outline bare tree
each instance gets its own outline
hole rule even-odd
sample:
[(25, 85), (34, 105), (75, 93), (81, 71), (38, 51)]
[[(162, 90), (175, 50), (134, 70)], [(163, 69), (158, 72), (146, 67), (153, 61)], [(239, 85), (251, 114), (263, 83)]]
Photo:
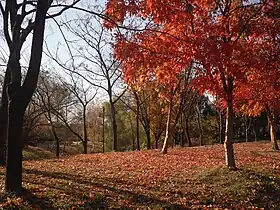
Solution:
[(74, 99), (73, 95), (61, 82), (54, 79), (58, 77), (53, 77), (51, 73), (47, 72), (42, 72), (39, 81), (35, 95), (35, 99), (37, 104), (41, 109), (45, 117), (49, 123), (54, 140), (56, 144), (56, 156), (58, 157), (60, 154), (60, 141), (59, 136), (57, 132), (56, 125), (58, 123), (58, 119), (57, 114), (65, 116), (67, 119), (67, 109), (77, 103)]
[[(0, 9), (3, 20), (3, 29), (7, 45), (9, 49), (9, 55), (2, 93), (0, 116), (1, 115), (0, 125), (2, 133), (1, 138), (1, 158), (3, 164), (4, 139), (7, 139), (7, 158), (6, 175), (5, 190), (11, 192), (20, 193), (22, 189), (22, 147), (23, 149), (22, 136), (23, 120), (25, 111), (37, 86), (38, 75), (40, 71), (40, 67), (42, 55), (44, 32), (46, 19), (55, 17), (78, 2), (79, 0), (73, 1), (72, 4), (67, 5), (63, 2), (55, 1), (59, 4), (53, 5), (53, 0), (45, 0), (31, 1), (25, 0), (21, 1), (13, 0), (0, 2)], [(22, 82), (22, 71), (20, 62), (22, 46), (31, 32), (33, 35), (31, 42), (31, 53), (29, 61), (27, 74)], [(53, 14), (47, 14), (50, 7), (55, 7)]]
[(80, 79), (82, 78), (77, 78), (77, 75), (73, 75), (73, 73), (70, 73), (71, 81), (71, 83), (68, 83), (64, 82), (65, 87), (73, 94), (76, 99), (78, 103), (76, 104), (79, 106), (78, 109), (81, 108), (82, 116), (82, 128), (83, 132), (81, 140), (82, 140), (84, 150), (84, 154), (88, 154), (87, 148), (88, 144), (87, 117), (87, 110), (88, 106), (93, 100), (97, 94), (97, 89), (93, 90), (93, 86), (89, 85), (90, 84), (85, 85), (83, 80)]
[[(150, 106), (153, 106), (149, 103), (152, 103), (150, 99), (151, 97), (151, 92), (155, 91), (148, 88), (144, 88), (140, 90), (136, 90), (135, 88), (129, 88), (127, 92), (123, 96), (120, 100), (121, 100), (123, 104), (127, 107), (135, 114), (136, 122), (136, 139), (136, 144), (137, 150), (140, 150), (140, 123), (141, 123), (146, 135), (146, 143), (147, 149), (151, 149), (151, 129), (150, 120), (151, 116), (149, 112), (150, 110)], [(133, 135), (133, 140), (134, 138), (134, 133)], [(134, 147), (134, 142), (133, 145)]]
[(241, 117), (245, 127), (245, 141), (248, 142), (248, 134), (251, 128), (252, 122), (252, 117), (246, 115), (242, 115)]
[(198, 96), (197, 95), (197, 91), (193, 91), (191, 88), (188, 93), (188, 97), (186, 97), (184, 104), (183, 112), (182, 113), (184, 121), (183, 128), (184, 135), (187, 141), (189, 147), (193, 146), (192, 145), (189, 129), (189, 118), (191, 117), (196, 101)]
[[(148, 92), (144, 91), (140, 91), (138, 92), (134, 91), (134, 93), (136, 101), (140, 101), (137, 104), (137, 112), (139, 112), (140, 121), (144, 129), (146, 136), (146, 141), (147, 149), (151, 149), (151, 131), (149, 111), (150, 103), (150, 96)], [(139, 109), (138, 107), (139, 105)]]
[(110, 115), (113, 132), (114, 150), (118, 152), (118, 131), (116, 119), (116, 111), (115, 104), (125, 92), (126, 89), (121, 82), (121, 64), (118, 60), (114, 58), (112, 45), (113, 45), (112, 35), (105, 29), (100, 20), (95, 16), (87, 15), (83, 17), (78, 16), (78, 18), (72, 21), (66, 20), (63, 26), (76, 37), (72, 41), (65, 36), (64, 38), (70, 52), (70, 61), (64, 62), (60, 60), (56, 52), (56, 55), (49, 50), (47, 55), (50, 57), (60, 66), (66, 70), (81, 77), (82, 78), (91, 85), (106, 93), (107, 94), (110, 107)]
[[(59, 156), (59, 138), (56, 131), (56, 127), (54, 121), (55, 118), (67, 127), (70, 131), (75, 136), (82, 142), (85, 155), (87, 152), (88, 139), (87, 122), (87, 110), (88, 106), (92, 101), (96, 95), (98, 91), (93, 91), (91, 86), (85, 87), (82, 81), (78, 78), (71, 74), (67, 76), (70, 81), (67, 81), (61, 77), (57, 75), (55, 76), (56, 80), (50, 75), (45, 76), (50, 73), (46, 73), (43, 77), (40, 78), (40, 84), (37, 88), (36, 92), (39, 98), (39, 103), (43, 110), (45, 110), (45, 118), (49, 121), (55, 142), (56, 142), (56, 155)], [(77, 126), (81, 126), (83, 132), (79, 132), (80, 129), (77, 130)], [(77, 116), (80, 114), (82, 116)]]

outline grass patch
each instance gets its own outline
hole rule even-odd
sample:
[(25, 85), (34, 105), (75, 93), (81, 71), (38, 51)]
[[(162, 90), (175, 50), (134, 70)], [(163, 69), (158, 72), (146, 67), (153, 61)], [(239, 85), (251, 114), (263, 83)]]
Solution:
[(23, 151), (23, 159), (26, 160), (41, 160), (46, 159), (55, 158), (55, 154), (49, 151), (43, 149), (39, 147), (27, 146), (26, 146)]
[[(227, 201), (227, 203), (223, 203), (224, 207), (231, 205), (246, 207), (254, 206), (257, 207), (261, 207), (271, 209), (280, 209), (280, 179), (273, 174), (266, 172), (243, 168), (244, 169), (230, 170), (226, 168), (220, 167), (208, 170), (198, 175), (196, 181), (202, 184), (207, 186), (212, 192), (215, 202), (222, 203), (223, 201)], [(216, 195), (220, 195), (217, 198)]]

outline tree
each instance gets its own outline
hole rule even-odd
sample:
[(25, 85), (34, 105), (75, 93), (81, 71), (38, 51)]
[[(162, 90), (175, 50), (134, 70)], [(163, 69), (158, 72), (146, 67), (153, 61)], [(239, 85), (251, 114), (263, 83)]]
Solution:
[(32, 99), (28, 106), (24, 116), (23, 131), (23, 142), (24, 146), (27, 145), (31, 144), (36, 144), (36, 141), (33, 141), (39, 137), (38, 132), (37, 132), (39, 129), (43, 124), (42, 119), (44, 115), (44, 110), (42, 110), (40, 106), (38, 106), (36, 102)]
[[(178, 82), (177, 80), (176, 86), (171, 86), (168, 103), (169, 101), (168, 109), (167, 120), (166, 124), (165, 137), (161, 153), (165, 154), (167, 153), (168, 143), (169, 143), (171, 138), (175, 131), (176, 127), (177, 124), (183, 110), (184, 102), (190, 98), (187, 97), (191, 95), (187, 94), (188, 92), (189, 94), (190, 86), (190, 76), (192, 73), (192, 61), (190, 65), (190, 66), (178, 76)], [(173, 145), (173, 140), (172, 142), (172, 147)], [(173, 114), (173, 118), (172, 120), (172, 116)]]
[(140, 117), (141, 123), (145, 131), (146, 137), (146, 145), (148, 150), (151, 149), (151, 129), (149, 113), (151, 104), (149, 100), (150, 100), (150, 96), (148, 95), (144, 92), (140, 92), (140, 97), (142, 101), (141, 103), (140, 110)]
[(71, 72), (71, 84), (69, 83), (64, 82), (64, 86), (73, 94), (81, 108), (82, 116), (82, 125), (83, 135), (82, 141), (84, 150), (84, 154), (87, 154), (88, 137), (87, 124), (87, 110), (88, 106), (93, 100), (97, 94), (97, 90), (96, 89), (94, 93), (93, 87), (88, 84), (86, 88), (86, 86), (83, 81), (84, 80), (80, 80), (80, 78), (75, 78), (75, 77)]
[[(148, 108), (148, 113), (150, 128), (154, 138), (154, 148), (158, 149), (160, 137), (161, 137), (165, 129), (166, 115), (165, 109), (167, 105), (167, 101), (159, 100), (159, 92), (151, 87), (148, 90), (149, 99), (144, 103), (148, 103), (149, 109)], [(147, 91), (145, 90), (147, 89), (143, 90), (141, 91)]]
[(101, 22), (100, 18), (99, 18), (90, 14), (82, 17), (80, 16), (74, 21), (66, 21), (64, 25), (69, 33), (70, 32), (75, 36), (74, 40), (67, 39), (65, 35), (65, 40), (69, 47), (71, 64), (64, 63), (57, 57), (53, 56), (51, 52), (49, 52), (49, 56), (63, 68), (68, 71), (79, 76), (91, 85), (106, 93), (110, 104), (111, 119), (114, 143), (114, 150), (118, 152), (118, 131), (116, 119), (116, 110), (115, 105), (126, 90), (126, 88), (122, 87), (121, 80), (122, 75), (120, 70), (121, 62), (114, 58), (112, 52), (112, 46), (114, 42), (111, 36)]
[[(39, 0), (35, 2), (26, 0), (22, 1), (12, 0), (10, 1), (6, 1), (4, 5), (0, 2), (0, 8), (3, 19), (3, 28), (5, 37), (9, 50), (9, 56), (2, 93), (1, 112), (1, 124), (2, 128), (7, 126), (7, 132), (8, 133), (0, 136), (7, 136), (7, 160), (6, 173), (5, 190), (11, 192), (20, 193), (22, 186), (22, 150), (23, 146), (22, 141), (22, 130), (24, 113), (31, 99), (36, 87), (41, 63), (45, 25), (46, 19), (55, 17), (59, 15), (65, 10), (71, 6), (65, 6), (64, 3), (56, 5), (57, 8), (62, 7), (63, 9), (47, 16), (47, 12), (53, 2), (52, 0), (47, 1)], [(27, 73), (22, 83), (22, 72), (20, 62), (22, 46), (31, 32), (33, 33), (31, 44), (31, 53)], [(79, 1), (74, 1), (72, 5), (76, 4)], [(32, 18), (35, 13), (35, 19)], [(1, 131), (5, 131), (6, 129), (1, 129)]]
[(248, 142), (248, 134), (250, 130), (252, 122), (252, 118), (247, 116), (248, 115), (243, 115), (242, 118), (245, 128), (245, 141)]
[[(71, 83), (65, 80), (57, 74), (54, 79), (49, 73), (44, 72), (45, 76), (41, 76), (39, 85), (36, 92), (38, 96), (39, 100), (39, 104), (45, 112), (45, 115), (50, 125), (56, 144), (56, 148), (57, 156), (59, 156), (59, 139), (57, 134), (55, 125), (54, 120), (56, 117), (56, 121), (68, 128), (69, 131), (82, 142), (83, 146), (83, 150), (84, 154), (88, 154), (88, 122), (87, 118), (88, 110), (88, 106), (96, 96), (97, 92), (92, 90), (92, 86), (85, 87), (84, 83), (78, 78), (71, 74), (69, 78), (67, 78), (71, 80)], [(80, 132), (80, 127), (82, 127), (82, 132)]]
[(196, 106), (195, 105), (197, 116), (197, 121), (199, 129), (199, 138), (200, 146), (202, 146), (204, 144), (203, 139), (203, 132), (201, 120), (201, 110), (199, 106), (200, 105), (199, 102), (200, 102), (198, 99)]
[[(148, 150), (151, 149), (151, 133), (150, 118), (151, 116), (149, 112), (150, 112), (151, 102), (151, 92), (154, 91), (147, 88), (141, 90), (136, 88), (130, 88), (120, 99), (130, 110), (134, 112), (136, 120), (136, 142), (137, 150), (140, 150), (140, 137), (139, 133), (140, 129), (140, 123), (141, 123), (146, 135), (146, 145)], [(133, 136), (134, 138), (134, 133)]]
[(91, 104), (89, 107), (88, 111), (88, 115), (87, 120), (88, 120), (88, 124), (89, 130), (88, 128), (89, 138), (92, 142), (94, 150), (94, 152), (105, 152), (105, 107), (100, 104)]
[(197, 100), (198, 100), (198, 95), (197, 91), (190, 90), (190, 92), (188, 94), (189, 96), (185, 98), (184, 106), (182, 114), (184, 121), (183, 128), (184, 136), (186, 137), (188, 144), (189, 148), (190, 147), (192, 146), (189, 129), (189, 120), (192, 115), (193, 109)]
[[(152, 78), (156, 78), (159, 82), (164, 83), (175, 84), (177, 75), (194, 61), (197, 75), (193, 84), (202, 94), (206, 91), (224, 100), (226, 105), (226, 135), (224, 143), (226, 165), (231, 168), (235, 168), (234, 152), (233, 145), (233, 103), (234, 89), (236, 82), (241, 81), (244, 76), (244, 66), (251, 65), (250, 56), (246, 50), (248, 43), (245, 35), (257, 33), (257, 30), (251, 26), (258, 25), (259, 18), (263, 18), (262, 11), (267, 2), (243, 4), (243, 2), (238, 0), (222, 1), (205, 1), (201, 2), (193, 1), (173, 1), (165, 4), (161, 2), (151, 0), (144, 4), (140, 1), (134, 1), (128, 2), (112, 0), (107, 3), (107, 14), (119, 24), (123, 24), (127, 14), (146, 19), (148, 23), (144, 30), (133, 31), (129, 37), (118, 33), (118, 42), (115, 48), (116, 56), (124, 62), (123, 69), (126, 80), (130, 82), (135, 81), (138, 77), (147, 82)], [(112, 22), (108, 21), (104, 24), (109, 28), (113, 28), (117, 25)], [(122, 26), (128, 28), (130, 26)]]
[(61, 124), (58, 116), (65, 116), (65, 119), (69, 108), (77, 103), (74, 99), (73, 94), (66, 88), (64, 84), (57, 80), (57, 76), (54, 77), (50, 72), (43, 71), (40, 75), (37, 88), (33, 98), (33, 100), (37, 105), (37, 106), (41, 108), (41, 112), (43, 113), (49, 124), (53, 138), (56, 144), (56, 156), (59, 157), (60, 153), (60, 139), (57, 130), (57, 124)]
[(140, 100), (138, 95), (136, 91), (133, 91), (133, 93), (136, 103), (136, 113), (135, 111), (136, 115), (136, 140), (137, 150), (140, 151), (140, 143), (139, 128), (139, 123), (140, 107), (141, 103), (140, 105)]
[(237, 103), (237, 109), (250, 116), (258, 116), (264, 111), (266, 112), (269, 125), (272, 148), (279, 151), (279, 148), (276, 139), (276, 116), (280, 109), (279, 104), (280, 98), (278, 97), (280, 88), (279, 77), (280, 64), (279, 57), (280, 53), (279, 34), (280, 23), (276, 11), (279, 11), (280, 5), (275, 1), (268, 1), (262, 8), (264, 18), (258, 20), (260, 24), (253, 25), (251, 30), (257, 31), (256, 32), (247, 36), (249, 43), (247, 46), (247, 50), (251, 57), (252, 64), (246, 68), (247, 72), (245, 80), (237, 85), (236, 97), (240, 103)]
[[(120, 100), (115, 104), (116, 112), (116, 121), (118, 129), (119, 142), (118, 140), (119, 151), (124, 151), (131, 150), (135, 149), (135, 142), (132, 141), (136, 140), (132, 138), (135, 132), (136, 122), (130, 118), (135, 117), (135, 113), (127, 106), (127, 103), (123, 103), (123, 102), (124, 101)], [(106, 139), (108, 143), (106, 143), (107, 149), (109, 146), (109, 149), (114, 151), (112, 127), (112, 125), (110, 121), (111, 115), (110, 108), (110, 104), (108, 101), (104, 103), (105, 111), (105, 127)], [(139, 146), (140, 148), (143, 142), (143, 128), (142, 130), (140, 126), (139, 129)]]

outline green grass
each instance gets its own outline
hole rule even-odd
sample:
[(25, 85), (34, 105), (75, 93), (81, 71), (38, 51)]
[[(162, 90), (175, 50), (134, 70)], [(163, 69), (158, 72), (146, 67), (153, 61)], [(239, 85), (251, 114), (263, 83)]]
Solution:
[(41, 160), (46, 159), (55, 158), (55, 154), (47, 150), (45, 150), (39, 147), (27, 146), (26, 146), (23, 151), (23, 159), (26, 160)]
[[(194, 182), (200, 182), (208, 188), (212, 193), (214, 200), (221, 200), (218, 202), (227, 201), (222, 204), (226, 207), (232, 204), (242, 207), (247, 206), (263, 207), (271, 209), (280, 209), (280, 179), (271, 173), (262, 171), (245, 168), (234, 170), (230, 170), (226, 168), (219, 167), (205, 171), (197, 176)], [(219, 197), (216, 198), (217, 194)]]

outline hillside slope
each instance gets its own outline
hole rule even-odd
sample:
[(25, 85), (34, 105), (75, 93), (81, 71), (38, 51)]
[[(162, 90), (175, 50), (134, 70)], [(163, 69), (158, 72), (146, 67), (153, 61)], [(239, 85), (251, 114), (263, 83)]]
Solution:
[[(221, 208), (251, 208), (255, 207), (273, 209), (280, 209), (280, 153), (271, 151), (270, 144), (264, 143), (242, 143), (235, 144), (236, 162), (239, 169), (235, 171), (230, 171), (224, 167), (224, 151), (222, 145), (187, 148), (179, 148), (171, 149), (167, 155), (160, 154), (158, 150), (148, 151), (82, 155), (65, 158), (24, 162), (24, 186), (27, 190), (22, 198), (12, 198), (2, 194), (1, 201), (3, 207), (23, 205), (28, 209), (64, 209), (76, 207), (82, 209), (160, 209)], [(3, 186), (4, 172), (1, 168), (1, 183)]]

